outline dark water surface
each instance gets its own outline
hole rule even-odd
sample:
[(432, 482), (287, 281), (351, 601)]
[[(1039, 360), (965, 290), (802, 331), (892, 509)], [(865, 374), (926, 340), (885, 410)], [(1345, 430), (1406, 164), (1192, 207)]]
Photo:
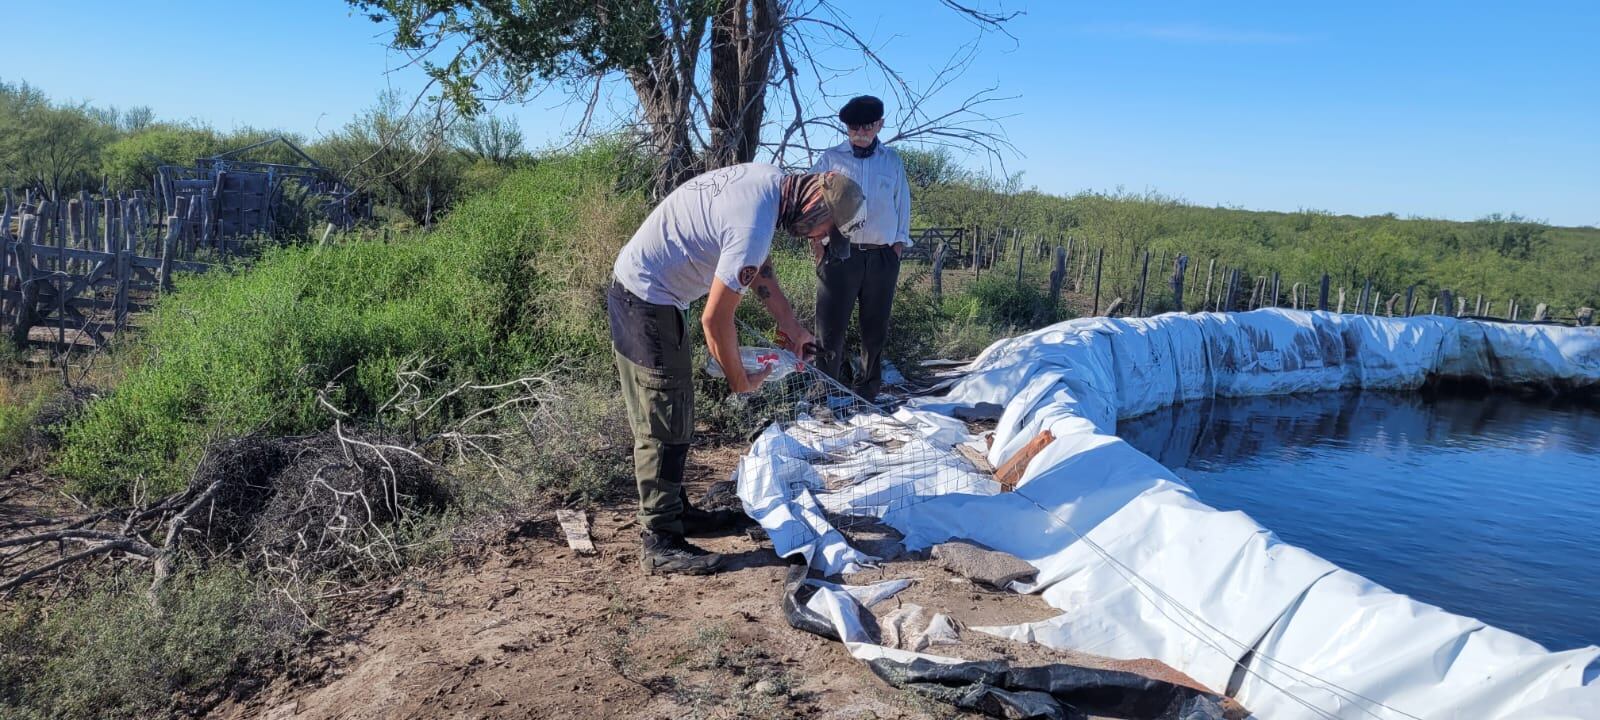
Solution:
[(1121, 422), (1118, 435), (1178, 473), (1208, 505), (1243, 511), (1282, 538), (1397, 592), (1529, 637), (1556, 651), (1600, 642), (1600, 432), (1600, 409), (1500, 396), (1425, 398), (1416, 394), (1358, 393), (1224, 400), (1196, 403)]

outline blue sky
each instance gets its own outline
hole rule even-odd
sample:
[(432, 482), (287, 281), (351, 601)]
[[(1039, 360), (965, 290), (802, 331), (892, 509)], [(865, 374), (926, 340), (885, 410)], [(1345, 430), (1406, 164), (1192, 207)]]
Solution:
[[(1155, 190), (1200, 204), (1276, 210), (1318, 209), (1357, 214), (1391, 213), (1462, 219), (1512, 212), (1561, 224), (1600, 223), (1600, 2), (1452, 2), (1228, 3), (1158, 2), (1087, 3), (1006, 2), (1026, 14), (1010, 24), (1016, 39), (990, 37), (947, 99), (991, 85), (1007, 96), (1005, 130), (1021, 154), (1006, 163), (1040, 190), (1065, 194), (1087, 189)], [(56, 98), (119, 105), (149, 104), (163, 118), (204, 120), (220, 127), (280, 127), (313, 136), (335, 130), (387, 87), (414, 92), (421, 84), (414, 71), (389, 72), (404, 61), (383, 49), (381, 29), (336, 0), (205, 3), (5, 2), (4, 80), (28, 80)], [(849, 4), (852, 28), (872, 37), (912, 81), (929, 76), (972, 29), (930, 0)], [(555, 92), (512, 110), (534, 146), (559, 142), (580, 113)], [(832, 81), (846, 91), (883, 92), (861, 72)]]

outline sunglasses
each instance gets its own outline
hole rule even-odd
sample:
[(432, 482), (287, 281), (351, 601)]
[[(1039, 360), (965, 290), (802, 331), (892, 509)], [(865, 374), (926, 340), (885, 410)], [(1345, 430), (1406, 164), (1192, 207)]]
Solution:
[(850, 132), (861, 132), (870, 130), (877, 126), (880, 121), (875, 121), (871, 123), (861, 124), (846, 124)]

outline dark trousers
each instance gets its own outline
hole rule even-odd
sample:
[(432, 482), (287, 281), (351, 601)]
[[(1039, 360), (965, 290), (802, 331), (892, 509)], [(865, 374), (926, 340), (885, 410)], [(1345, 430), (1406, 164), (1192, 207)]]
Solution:
[(851, 312), (859, 307), (858, 319), (861, 341), (862, 372), (852, 379), (852, 390), (869, 401), (874, 401), (881, 387), (882, 352), (887, 337), (892, 306), (899, 275), (900, 259), (891, 246), (869, 247), (856, 246), (846, 259), (827, 258), (818, 269), (819, 284), (816, 308), (817, 335), (822, 349), (817, 361), (821, 370), (839, 380), (845, 356), (845, 345)]
[(674, 306), (650, 304), (613, 282), (607, 293), (607, 310), (621, 390), (634, 441), (635, 474), (640, 500), (639, 520), (642, 527), (653, 532), (682, 535), (681, 517), (688, 504), (682, 485), (694, 424), (692, 363), (686, 313)]

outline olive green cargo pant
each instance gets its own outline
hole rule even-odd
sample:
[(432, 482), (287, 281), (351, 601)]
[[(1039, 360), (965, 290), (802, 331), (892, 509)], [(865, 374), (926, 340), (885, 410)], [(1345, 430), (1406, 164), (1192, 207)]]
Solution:
[(621, 390), (634, 441), (633, 450), (636, 481), (640, 499), (639, 521), (642, 527), (653, 532), (682, 535), (681, 516), (687, 505), (682, 485), (688, 450), (693, 435), (694, 417), (692, 355), (688, 342), (687, 313), (674, 306), (648, 303), (614, 282), (607, 294), (607, 310)]

